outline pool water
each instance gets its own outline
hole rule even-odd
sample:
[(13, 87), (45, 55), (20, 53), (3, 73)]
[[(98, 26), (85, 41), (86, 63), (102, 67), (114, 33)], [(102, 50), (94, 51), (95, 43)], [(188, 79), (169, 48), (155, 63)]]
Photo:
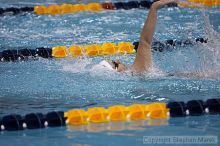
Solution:
[[(96, 106), (100, 106), (107, 107), (112, 105), (121, 104), (128, 105), (134, 103), (149, 103), (157, 101), (167, 102), (172, 101), (188, 101), (194, 99), (199, 99), (203, 100), (220, 97), (220, 84), (219, 47), (219, 43), (212, 32), (220, 34), (220, 13), (219, 8), (215, 8), (207, 10), (182, 8), (166, 8), (159, 11), (158, 20), (155, 36), (155, 40), (160, 40), (175, 39), (179, 40), (188, 38), (193, 39), (199, 37), (208, 37), (211, 43), (205, 44), (198, 44), (194, 46), (177, 47), (171, 51), (157, 52), (153, 51), (154, 69), (150, 74), (139, 76), (132, 76), (129, 74), (111, 73), (104, 70), (97, 70), (97, 63), (104, 59), (119, 59), (128, 64), (133, 62), (135, 55), (121, 55), (86, 58), (88, 57), (74, 58), (70, 57), (63, 59), (43, 59), (21, 62), (0, 62), (0, 116), (15, 113), (23, 115), (33, 112), (40, 112), (44, 113), (55, 110), (59, 110), (66, 111), (73, 108), (86, 108)], [(73, 44), (90, 44), (110, 42), (119, 43), (117, 42), (127, 41), (131, 42), (138, 41), (141, 29), (148, 13), (148, 10), (140, 9), (127, 10), (105, 11), (98, 13), (84, 12), (71, 14), (51, 16), (30, 14), (0, 17), (0, 51), (7, 49), (12, 49), (46, 47), (51, 47), (59, 45), (64, 45), (69, 46)], [(41, 145), (39, 146), (56, 145), (96, 146), (105, 145), (143, 145), (143, 136), (220, 136), (220, 128), (219, 115), (206, 115), (199, 117), (175, 118), (164, 121), (141, 121), (126, 123), (117, 123), (72, 127), (51, 128), (35, 130), (27, 130), (16, 132), (0, 132), (0, 142), (2, 146), (16, 145), (20, 146), (25, 145)], [(22, 6), (30, 6), (44, 4), (61, 3), (57, 1), (40, 1), (37, 3), (27, 0), (19, 1), (21, 2), (0, 0), (1, 7)], [(171, 73), (187, 71), (193, 72), (198, 71), (205, 72), (208, 70), (206, 77), (200, 78), (194, 77), (172, 76), (167, 76), (166, 73)], [(209, 16), (208, 23), (205, 20), (204, 13)]]

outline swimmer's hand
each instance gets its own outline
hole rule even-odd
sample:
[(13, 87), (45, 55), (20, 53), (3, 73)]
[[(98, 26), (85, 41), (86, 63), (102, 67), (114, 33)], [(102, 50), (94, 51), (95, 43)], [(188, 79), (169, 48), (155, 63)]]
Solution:
[(151, 7), (152, 8), (157, 10), (168, 4), (174, 3), (178, 3), (178, 0), (160, 0), (155, 2), (154, 2)]

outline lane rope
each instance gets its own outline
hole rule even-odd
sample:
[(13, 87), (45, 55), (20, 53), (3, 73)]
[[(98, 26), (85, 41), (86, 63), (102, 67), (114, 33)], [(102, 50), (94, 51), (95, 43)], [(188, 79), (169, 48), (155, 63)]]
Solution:
[[(33, 59), (38, 59), (39, 57), (46, 58), (64, 58), (72, 56), (73, 57), (86, 56), (91, 57), (109, 55), (131, 54), (135, 53), (136, 52), (138, 48), (139, 42), (121, 42), (117, 44), (113, 43), (94, 44), (88, 45), (73, 45), (69, 47), (63, 46), (56, 46), (52, 48), (42, 47), (34, 49), (25, 48), (23, 49), (15, 49), (5, 50), (1, 52), (0, 53), (0, 62), (17, 61), (23, 61)], [(195, 45), (198, 43), (207, 43), (208, 39), (202, 38), (197, 38), (193, 40), (192, 39), (172, 40), (172, 39), (161, 42), (159, 41), (154, 41), (152, 44), (152, 51), (164, 52), (165, 51), (170, 51), (174, 50), (177, 46), (184, 46)]]
[[(60, 14), (75, 13), (84, 11), (95, 12), (99, 12), (105, 10), (114, 10), (125, 9), (123, 10), (138, 9), (145, 8), (149, 9), (154, 1), (155, 0), (142, 0), (144, 1), (139, 1), (119, 2), (113, 3), (109, 2), (99, 3), (94, 3), (82, 4), (84, 3), (76, 4), (65, 4), (59, 5), (55, 4), (47, 6), (39, 5), (40, 6), (28, 7), (20, 7), (22, 8), (16, 7), (4, 8), (0, 8), (0, 16), (8, 15), (15, 15), (25, 13), (29, 13), (31, 12), (39, 15), (46, 14), (55, 15)], [(202, 6), (209, 7), (213, 7), (220, 6), (220, 0), (187, 0), (183, 3), (178, 4), (170, 4), (166, 6), (171, 7), (188, 7), (193, 8)]]
[(30, 113), (23, 116), (16, 114), (12, 114), (3, 116), (0, 120), (0, 131), (15, 131), (27, 129), (37, 129), (49, 127), (59, 127), (69, 125), (73, 126), (86, 125), (96, 123), (94, 124), (117, 122), (129, 122), (143, 120), (156, 120), (158, 119), (167, 120), (170, 118), (192, 116), (201, 116), (207, 114), (212, 115), (216, 114), (220, 114), (220, 99), (212, 98), (214, 99), (209, 99), (205, 101), (199, 100), (191, 100), (186, 103), (181, 101), (174, 101), (167, 103), (157, 102), (145, 104), (134, 104), (126, 106), (124, 105), (114, 105), (107, 108), (103, 107), (93, 107), (86, 110), (82, 109), (72, 109), (66, 112), (62, 111), (55, 111), (44, 114), (42, 113)]
[[(149, 0), (145, 0), (147, 1), (141, 1), (119, 2), (113, 3), (109, 2), (99, 3), (94, 3), (82, 4), (84, 3), (76, 4), (65, 4), (59, 5), (55, 4), (47, 6), (39, 5), (40, 6), (29, 7), (15, 8), (17, 7), (5, 8), (1, 8), (0, 11), (0, 15), (4, 15), (9, 14), (15, 15), (27, 12), (34, 12), (34, 13), (39, 15), (44, 14), (49, 14), (53, 15), (70, 13), (83, 12), (81, 11), (99, 12), (105, 10), (112, 10), (123, 9), (127, 10), (135, 8), (150, 8), (151, 4), (152, 6), (153, 1)], [(170, 4), (167, 6), (178, 6), (175, 4)]]

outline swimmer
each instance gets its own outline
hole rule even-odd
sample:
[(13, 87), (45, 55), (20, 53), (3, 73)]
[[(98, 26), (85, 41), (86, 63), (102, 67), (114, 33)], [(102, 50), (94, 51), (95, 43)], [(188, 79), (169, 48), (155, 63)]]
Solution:
[[(152, 67), (152, 62), (151, 45), (153, 38), (155, 28), (157, 19), (157, 11), (164, 6), (171, 3), (176, 3), (179, 1), (177, 0), (160, 0), (153, 3), (149, 11), (149, 12), (148, 16), (141, 33), (138, 47), (136, 57), (134, 61), (133, 65), (129, 66), (129, 67), (121, 62), (120, 60), (107, 61), (105, 60), (99, 63), (103, 66), (111, 70), (114, 70), (118, 72), (123, 72), (129, 70), (133, 73), (140, 73), (149, 72)], [(169, 73), (166, 75), (171, 76), (194, 77), (198, 78), (207, 77), (211, 77), (213, 76), (217, 73), (212, 71), (207, 71), (203, 72), (199, 71), (190, 72), (186, 71), (178, 72), (178, 71), (174, 73)]]
[(119, 60), (112, 61), (108, 61), (104, 60), (105, 61), (100, 62), (100, 65), (104, 66), (112, 70), (116, 70), (118, 72), (123, 72), (127, 70), (131, 70), (134, 73), (139, 73), (148, 72), (152, 66), (152, 61), (151, 46), (155, 29), (157, 18), (157, 11), (164, 6), (171, 3), (177, 3), (177, 0), (160, 0), (153, 3), (149, 11), (149, 13), (146, 21), (144, 25), (140, 36), (139, 45), (137, 51), (136, 57), (132, 66), (130, 67), (129, 67), (124, 64)]

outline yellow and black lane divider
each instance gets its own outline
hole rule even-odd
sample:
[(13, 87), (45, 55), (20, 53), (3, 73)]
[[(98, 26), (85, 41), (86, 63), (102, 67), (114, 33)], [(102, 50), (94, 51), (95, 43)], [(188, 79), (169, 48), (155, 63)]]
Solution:
[(204, 6), (205, 7), (213, 7), (220, 6), (220, 0), (186, 0), (186, 1), (185, 3), (181, 3), (177, 5), (180, 7), (190, 7), (192, 8)]
[[(0, 8), (0, 15), (5, 15), (10, 14), (14, 15), (24, 13), (34, 12), (34, 13), (39, 15), (46, 14), (55, 15), (60, 14), (75, 13), (84, 11), (95, 12), (99, 12), (105, 10), (112, 10), (125, 9), (125, 10), (141, 8), (150, 8), (152, 4), (152, 3), (157, 0), (144, 0), (140, 1), (119, 2), (112, 3), (112, 2), (97, 3), (93, 3), (83, 4), (84, 3), (76, 4), (69, 4), (65, 3), (61, 5), (54, 4), (52, 5), (46, 6), (42, 5), (31, 7), (21, 7), (23, 8), (16, 7), (4, 8)], [(176, 6), (183, 7), (197, 7), (198, 5), (207, 7), (211, 7), (220, 6), (220, 0), (186, 0), (181, 3), (177, 4), (169, 4), (168, 7), (178, 7)]]
[[(61, 5), (53, 4), (55, 5), (44, 6), (42, 5), (31, 7), (15, 8), (17, 7), (5, 8), (6, 9), (1, 8), (0, 11), (0, 15), (13, 14), (13, 15), (28, 12), (33, 12), (40, 15), (43, 14), (52, 14), (50, 15), (62, 14), (73, 13), (85, 11), (95, 12), (99, 12), (105, 10), (112, 10), (123, 9), (127, 10), (135, 8), (150, 8), (150, 7), (154, 1), (152, 0), (143, 0), (141, 1), (137, 1), (121, 2), (111, 3), (113, 2), (95, 3), (91, 3), (85, 4), (81, 3), (77, 4), (68, 4), (66, 3)], [(170, 4), (167, 6), (178, 6), (175, 4)]]
[[(47, 7), (45, 6), (38, 6), (34, 7), (34, 12), (37, 14), (50, 14), (54, 15), (59, 14), (73, 13), (85, 11), (94, 12), (99, 12), (105, 10), (114, 10), (123, 9), (127, 10), (136, 8), (150, 8), (152, 4), (155, 1), (148, 0), (146, 1), (136, 1), (122, 2), (110, 3), (112, 2), (104, 3), (97, 3), (79, 4), (69, 4), (55, 5), (51, 5)], [(172, 7), (177, 6), (177, 4), (169, 4), (168, 6)]]
[(191, 100), (186, 103), (185, 102), (175, 101), (167, 103), (157, 102), (145, 104), (134, 104), (126, 106), (124, 105), (114, 105), (107, 108), (103, 107), (93, 107), (86, 110), (82, 109), (72, 109), (66, 112), (62, 111), (55, 111), (44, 114), (42, 113), (33, 113), (27, 114), (23, 116), (16, 114), (12, 114), (3, 116), (0, 120), (0, 131), (14, 131), (28, 129), (38, 129), (48, 127), (57, 127), (69, 125), (74, 126), (93, 124), (107, 123), (116, 122), (129, 122), (141, 120), (153, 120), (158, 119), (167, 120), (170, 118), (178, 117), (195, 116), (199, 116), (207, 114), (220, 114), (220, 99), (209, 99), (205, 101), (199, 100)]
[[(91, 44), (92, 45), (73, 45), (69, 47), (63, 46), (56, 46), (52, 48), (47, 48), (43, 47), (34, 49), (30, 49), (26, 48), (22, 49), (14, 49), (12, 50), (10, 49), (0, 52), (0, 62), (17, 61), (21, 61), (31, 59), (37, 59), (38, 57), (49, 58), (63, 58), (71, 56), (73, 57), (86, 56), (91, 57), (109, 55), (131, 54), (132, 54), (136, 52), (138, 48), (139, 42), (121, 42), (117, 44), (115, 43)], [(208, 40), (203, 38), (198, 38), (194, 40), (189, 39), (181, 40), (167, 40), (163, 42), (158, 41), (154, 41), (152, 45), (152, 50), (161, 52), (166, 51), (171, 51), (177, 47), (177, 46), (181, 46), (194, 45), (199, 42), (202, 43), (207, 43)]]

